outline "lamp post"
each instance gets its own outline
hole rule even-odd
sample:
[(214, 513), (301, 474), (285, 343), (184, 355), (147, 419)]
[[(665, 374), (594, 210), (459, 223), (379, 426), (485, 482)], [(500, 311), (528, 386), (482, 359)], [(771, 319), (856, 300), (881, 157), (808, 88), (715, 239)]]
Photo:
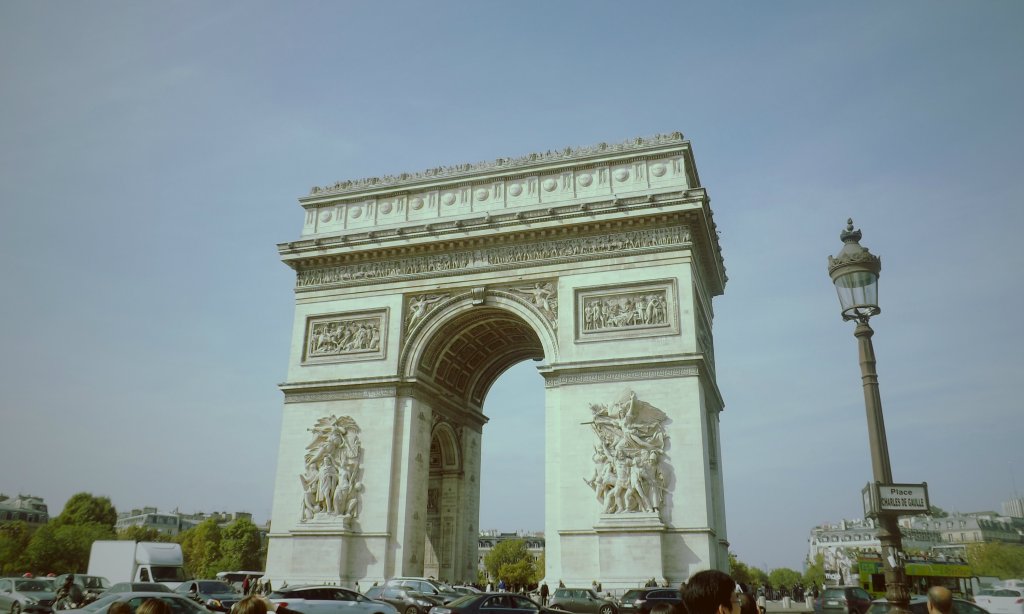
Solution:
[[(877, 302), (877, 287), (881, 264), (880, 259), (858, 243), (862, 236), (859, 229), (855, 231), (850, 218), (846, 230), (839, 235), (844, 244), (839, 253), (828, 260), (828, 270), (838, 293), (844, 321), (855, 320), (857, 324), (854, 333), (858, 344), (869, 436), (873, 477), (876, 483), (889, 484), (893, 483), (872, 342), (873, 331), (869, 325), (869, 318), (881, 312)], [(909, 598), (902, 562), (902, 546), (897, 514), (880, 512), (878, 535), (881, 545), (886, 585), (886, 597), (896, 612), (908, 612)]]

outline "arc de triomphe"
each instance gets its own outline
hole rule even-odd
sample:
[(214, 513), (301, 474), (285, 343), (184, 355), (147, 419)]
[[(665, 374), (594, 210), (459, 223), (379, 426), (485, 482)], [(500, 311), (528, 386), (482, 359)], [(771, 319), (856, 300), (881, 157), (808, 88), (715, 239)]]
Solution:
[(431, 576), (452, 581), (472, 581), (477, 577), (481, 446), (486, 442), (483, 403), (490, 386), (508, 367), (527, 359), (538, 360), (545, 384), (544, 430), (546, 574), (548, 584), (634, 586), (650, 577), (675, 584), (701, 568), (727, 568), (727, 541), (719, 439), (719, 414), (724, 406), (715, 380), (712, 297), (723, 294), (726, 277), (708, 196), (701, 185), (689, 142), (675, 134), (334, 184), (299, 199), (306, 215), (300, 240), (278, 245), (283, 261), (296, 271), (296, 306), (279, 454), (266, 573), (274, 581), (364, 584), (395, 576)]

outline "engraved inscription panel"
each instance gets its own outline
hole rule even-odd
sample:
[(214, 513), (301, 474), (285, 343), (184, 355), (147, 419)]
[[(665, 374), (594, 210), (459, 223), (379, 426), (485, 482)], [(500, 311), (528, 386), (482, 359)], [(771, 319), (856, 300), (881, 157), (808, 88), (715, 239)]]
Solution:
[(353, 361), (384, 358), (387, 326), (387, 309), (377, 311), (340, 314), (312, 317), (307, 320), (306, 334), (303, 358), (303, 363)]
[(640, 337), (679, 334), (675, 283), (670, 280), (622, 286), (581, 289), (576, 292), (576, 330), (578, 342), (619, 337)]

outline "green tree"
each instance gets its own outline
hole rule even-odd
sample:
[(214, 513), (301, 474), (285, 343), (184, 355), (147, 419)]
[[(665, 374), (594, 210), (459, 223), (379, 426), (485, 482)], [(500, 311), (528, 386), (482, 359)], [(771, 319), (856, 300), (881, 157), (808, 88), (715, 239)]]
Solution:
[(24, 554), (31, 540), (32, 530), (25, 521), (10, 521), (0, 525), (0, 575), (13, 575), (28, 569), (28, 561)]
[(112, 531), (117, 519), (117, 512), (108, 497), (97, 497), (89, 493), (82, 492), (74, 495), (67, 501), (63, 510), (56, 520), (59, 525), (77, 525), (96, 524), (107, 527)]
[(220, 559), (218, 571), (262, 569), (261, 550), (262, 546), (259, 528), (249, 520), (243, 518), (233, 522), (221, 531)]
[(92, 543), (97, 540), (114, 539), (114, 533), (111, 527), (91, 522), (82, 525), (64, 524), (57, 522), (50, 522), (36, 530), (26, 548), (25, 554), (29, 568), (41, 573), (86, 573)]
[(174, 541), (173, 537), (167, 534), (161, 532), (157, 529), (151, 527), (131, 526), (117, 532), (117, 539), (120, 540), (149, 542), (170, 542)]
[(177, 540), (181, 544), (185, 565), (196, 577), (213, 577), (220, 569), (222, 531), (214, 519), (210, 518), (196, 526), (189, 529), (179, 534)]
[(764, 586), (768, 584), (768, 574), (763, 570), (754, 566), (750, 566), (748, 569), (751, 579), (751, 585), (755, 587)]
[[(507, 583), (515, 581), (503, 573), (514, 573), (518, 574), (525, 573), (525, 570), (529, 570), (528, 576), (517, 583), (525, 584), (530, 582), (533, 574), (534, 559), (530, 554), (523, 540), (505, 540), (496, 544), (484, 558), (484, 567), (489, 577), (495, 581), (503, 578)], [(520, 565), (520, 562), (526, 560), (525, 564)]]
[(729, 552), (730, 574), (734, 581), (740, 584), (752, 585), (753, 584), (749, 566), (739, 560), (735, 553)]
[(542, 551), (539, 557), (535, 561), (535, 575), (530, 584), (539, 584), (544, 577), (546, 572), (546, 557), (544, 552)]
[(803, 576), (803, 582), (807, 587), (816, 586), (823, 586), (825, 578), (824, 573), (824, 558), (823, 554), (819, 552), (814, 558), (813, 562), (809, 562)]
[(1024, 577), (1024, 546), (1004, 543), (992, 542), (969, 545), (967, 549), (967, 560), (974, 575), (981, 576), (996, 576), (1003, 579)]
[(777, 568), (770, 571), (768, 578), (772, 586), (777, 588), (784, 586), (789, 587), (801, 581), (801, 574), (798, 572), (789, 568)]
[(930, 515), (935, 518), (945, 518), (949, 516), (949, 513), (937, 506), (931, 504), (930, 509)]

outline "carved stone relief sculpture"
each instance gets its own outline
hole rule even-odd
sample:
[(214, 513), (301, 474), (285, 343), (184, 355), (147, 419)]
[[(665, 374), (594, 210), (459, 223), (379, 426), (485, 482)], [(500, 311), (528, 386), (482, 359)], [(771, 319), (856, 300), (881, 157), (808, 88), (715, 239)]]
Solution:
[(556, 285), (551, 282), (536, 282), (533, 286), (521, 287), (511, 287), (510, 289), (519, 294), (527, 295), (529, 301), (551, 324), (553, 328), (557, 329), (557, 310), (558, 302)]
[(678, 333), (678, 319), (676, 309), (675, 285), (670, 281), (661, 281), (614, 287), (605, 287), (576, 290), (577, 341), (586, 341), (609, 338), (668, 335)]
[(635, 393), (628, 388), (610, 405), (590, 404), (593, 419), (589, 423), (597, 439), (593, 459), (595, 464), (591, 477), (583, 479), (595, 492), (597, 500), (605, 514), (660, 513), (667, 487), (662, 462), (666, 449), (667, 437), (663, 425), (667, 418), (664, 412), (638, 399)]
[(449, 297), (449, 294), (428, 294), (411, 297), (407, 305), (407, 309), (405, 319), (405, 327), (407, 331), (411, 330), (431, 311), (436, 307), (439, 302)]
[(319, 419), (309, 431), (313, 433), (312, 442), (306, 447), (305, 470), (299, 477), (303, 490), (301, 521), (322, 520), (339, 520), (347, 527), (358, 517), (361, 510), (363, 486), (363, 450), (359, 436), (360, 428), (350, 416), (337, 417), (333, 415)]
[(367, 313), (327, 316), (310, 318), (308, 322), (304, 358), (304, 362), (331, 362), (339, 360), (354, 360), (383, 357), (386, 329), (385, 312), (378, 312), (371, 314)]

